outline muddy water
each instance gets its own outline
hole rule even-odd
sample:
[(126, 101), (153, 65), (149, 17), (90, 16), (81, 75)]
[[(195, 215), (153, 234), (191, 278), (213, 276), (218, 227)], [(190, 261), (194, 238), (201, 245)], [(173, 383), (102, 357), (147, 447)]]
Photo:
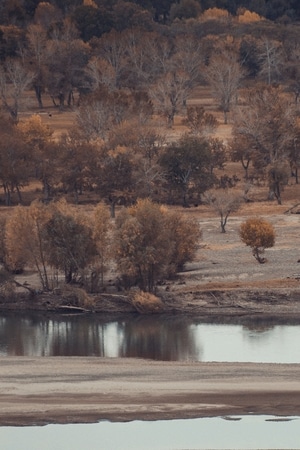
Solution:
[(275, 322), (271, 320), (259, 320), (251, 318), (243, 318), (225, 321), (221, 319), (214, 322), (206, 322), (182, 316), (121, 316), (116, 319), (100, 316), (67, 316), (9, 315), (0, 315), (0, 356), (86, 356), (109, 357), (134, 357), (158, 360), (175, 361), (261, 362), (284, 363), (300, 363), (300, 323)]

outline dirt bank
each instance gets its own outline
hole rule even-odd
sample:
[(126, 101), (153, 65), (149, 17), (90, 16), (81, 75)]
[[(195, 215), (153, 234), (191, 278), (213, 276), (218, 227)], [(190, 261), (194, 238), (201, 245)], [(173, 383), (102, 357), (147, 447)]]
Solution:
[(133, 359), (63, 358), (31, 358), (9, 357), (0, 359), (0, 425), (27, 425), (51, 423), (93, 422), (103, 419), (115, 421), (124, 421), (136, 419), (152, 420), (255, 413), (255, 414), (300, 415), (300, 364), (281, 365), (271, 364), (194, 363), (158, 362)]

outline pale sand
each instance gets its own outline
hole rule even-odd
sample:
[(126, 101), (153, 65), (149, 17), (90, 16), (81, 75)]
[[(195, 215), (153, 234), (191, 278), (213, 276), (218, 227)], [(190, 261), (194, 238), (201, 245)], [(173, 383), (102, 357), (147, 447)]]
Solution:
[(0, 425), (27, 425), (53, 423), (94, 422), (104, 419), (115, 421), (139, 420), (149, 420), (249, 414), (300, 415), (300, 364), (209, 363), (200, 363), (158, 362), (134, 359), (108, 359), (88, 357), (49, 358), (3, 357), (0, 360)]

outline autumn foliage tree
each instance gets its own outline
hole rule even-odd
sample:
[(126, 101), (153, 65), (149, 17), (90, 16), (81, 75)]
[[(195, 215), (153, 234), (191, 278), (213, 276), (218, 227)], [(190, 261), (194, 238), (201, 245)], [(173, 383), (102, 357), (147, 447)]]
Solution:
[(49, 208), (41, 202), (34, 202), (28, 207), (24, 207), (20, 206), (16, 208), (11, 216), (7, 219), (5, 231), (5, 265), (11, 271), (15, 272), (22, 271), (26, 266), (34, 268), (37, 271), (43, 291), (49, 289), (49, 277), (47, 269), (46, 252), (45, 243), (43, 237), (45, 224), (47, 223), (51, 215)]
[(92, 260), (96, 253), (92, 233), (92, 229), (84, 219), (72, 212), (72, 208), (63, 205), (63, 207), (55, 207), (52, 215), (45, 225), (43, 235), (45, 246), (47, 250), (47, 261), (50, 266), (64, 273), (66, 283), (70, 283), (75, 280), (78, 275), (83, 275), (83, 271)]
[(263, 256), (265, 249), (273, 247), (275, 243), (275, 232), (273, 227), (271, 223), (264, 219), (259, 217), (253, 217), (255, 218), (250, 218), (241, 224), (240, 231), (240, 235), (242, 242), (243, 242), (252, 249), (252, 253), (256, 260), (260, 263), (264, 263), (267, 261)]
[(182, 216), (176, 218), (165, 208), (146, 199), (138, 201), (136, 205), (123, 211), (116, 219), (116, 256), (118, 269), (127, 285), (137, 285), (144, 291), (153, 291), (158, 280), (162, 279), (175, 272), (194, 255), (196, 244), (200, 236), (199, 225), (195, 222), (188, 222)]

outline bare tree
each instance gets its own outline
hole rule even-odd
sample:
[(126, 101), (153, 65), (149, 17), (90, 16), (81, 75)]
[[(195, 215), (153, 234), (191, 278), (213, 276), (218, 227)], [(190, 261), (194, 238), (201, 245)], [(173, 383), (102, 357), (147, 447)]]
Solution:
[(259, 57), (260, 67), (260, 74), (266, 78), (268, 86), (274, 81), (278, 80), (282, 74), (283, 64), (283, 56), (282, 45), (277, 41), (271, 40), (266, 38), (262, 40), (260, 47)]
[(220, 219), (221, 232), (224, 233), (226, 232), (226, 226), (229, 215), (237, 211), (240, 207), (242, 203), (242, 196), (231, 192), (226, 189), (220, 189), (218, 190), (211, 190), (204, 193), (202, 197), (203, 201), (207, 204), (219, 215)]
[(235, 123), (233, 132), (235, 137), (234, 145), (239, 147), (237, 154), (243, 161), (247, 161), (247, 171), (250, 158), (257, 176), (264, 178), (268, 178), (270, 190), (270, 198), (275, 195), (280, 204), (280, 192), (284, 183), (287, 181), (285, 165), (289, 158), (289, 153), (294, 144), (297, 137), (297, 123), (294, 105), (281, 93), (280, 89), (267, 86), (261, 88), (253, 89), (246, 93), (244, 100), (244, 107), (239, 107), (235, 119)]
[(159, 114), (166, 118), (168, 127), (172, 127), (175, 115), (181, 111), (185, 104), (190, 91), (189, 76), (185, 71), (175, 70), (163, 75), (149, 90), (149, 95), (153, 102), (155, 108)]
[(221, 54), (217, 53), (212, 57), (208, 66), (205, 72), (205, 76), (206, 80), (211, 87), (212, 93), (218, 102), (220, 108), (224, 114), (224, 123), (227, 124), (228, 120), (228, 113), (230, 112), (233, 102), (236, 102), (237, 98), (238, 88), (239, 88), (244, 74), (242, 69), (238, 61), (236, 54), (231, 52), (231, 53), (227, 51)]
[(10, 115), (15, 122), (17, 122), (23, 95), (26, 90), (31, 84), (35, 75), (27, 70), (21, 62), (20, 60), (9, 59), (0, 69), (0, 97), (4, 108)]
[(139, 29), (135, 29), (131, 30), (127, 30), (124, 36), (126, 40), (127, 63), (126, 70), (128, 73), (128, 82), (130, 86), (139, 87), (143, 89), (148, 87), (149, 83), (153, 78), (154, 73), (156, 69), (151, 61), (151, 50), (149, 53), (149, 43), (153, 38), (153, 33), (147, 33)]
[(46, 50), (47, 40), (46, 29), (39, 25), (30, 25), (27, 30), (27, 39), (28, 43), (25, 57), (27, 62), (29, 61), (29, 64), (34, 67), (35, 75), (33, 82), (33, 88), (34, 88), (39, 107), (43, 109), (42, 94), (45, 90), (46, 56)]
[(115, 76), (111, 79), (111, 83), (114, 89), (117, 89), (121, 87), (121, 83), (122, 73), (126, 63), (125, 52), (125, 45), (126, 41), (121, 33), (113, 30), (105, 34), (99, 39), (96, 52), (96, 56), (101, 58), (105, 60), (110, 71), (110, 74)]
[(201, 72), (204, 67), (204, 52), (202, 47), (203, 45), (201, 41), (192, 35), (185, 34), (184, 36), (179, 35), (175, 42), (175, 53), (172, 59), (172, 63), (175, 68), (183, 70), (188, 74), (189, 78), (189, 83), (190, 89), (193, 89), (200, 81), (202, 77)]
[(94, 91), (104, 86), (108, 88), (109, 90), (113, 90), (115, 87), (116, 74), (115, 69), (111, 64), (111, 63), (100, 57), (94, 57), (89, 60), (87, 65), (86, 72), (88, 79), (88, 84), (87, 82), (88, 87)]

